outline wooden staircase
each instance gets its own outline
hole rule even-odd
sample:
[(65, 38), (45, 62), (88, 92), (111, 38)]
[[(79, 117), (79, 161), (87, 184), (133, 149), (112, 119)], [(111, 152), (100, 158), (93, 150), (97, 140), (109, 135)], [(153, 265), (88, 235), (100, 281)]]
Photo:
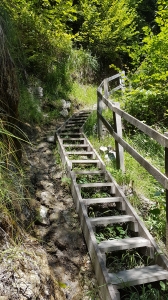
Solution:
[[(80, 219), (81, 225), (88, 249), (98, 282), (103, 300), (120, 300), (120, 290), (126, 286), (133, 286), (168, 279), (168, 262), (166, 258), (161, 252), (151, 235), (112, 176), (106, 169), (104, 164), (100, 157), (88, 140), (83, 132), (83, 126), (89, 114), (87, 111), (82, 111), (66, 121), (63, 126), (60, 127), (56, 133), (56, 138), (63, 164), (66, 168), (67, 174), (71, 180), (71, 191)], [(136, 267), (128, 270), (124, 270), (112, 273), (108, 268), (106, 262), (107, 253), (118, 252), (129, 249), (135, 249), (144, 255), (148, 257), (153, 261), (151, 265)], [(132, 236), (120, 239), (110, 239), (101, 241), (98, 243), (96, 239), (96, 231), (100, 226), (105, 227), (109, 225), (112, 226), (115, 224), (121, 225), (126, 224)], [(119, 215), (112, 215), (111, 210), (108, 216), (89, 216), (89, 207), (96, 205), (100, 208), (110, 205), (111, 208), (117, 208)], [(79, 180), (83, 176), (88, 182), (84, 183)], [(95, 177), (99, 178), (99, 182), (92, 181)]]

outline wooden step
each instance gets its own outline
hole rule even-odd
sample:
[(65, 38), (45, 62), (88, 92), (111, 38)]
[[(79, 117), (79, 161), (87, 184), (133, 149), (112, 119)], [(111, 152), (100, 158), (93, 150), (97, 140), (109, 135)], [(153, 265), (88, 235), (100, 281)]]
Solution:
[(82, 137), (83, 136), (79, 133), (75, 134), (77, 135), (73, 134), (69, 134), (65, 133), (66, 134), (60, 134), (59, 138), (60, 136), (60, 139), (71, 138), (76, 138), (77, 139)]
[(87, 119), (87, 117), (85, 116), (79, 116), (81, 117), (76, 117), (71, 119), (72, 122), (81, 121), (85, 122)]
[(71, 160), (69, 161), (73, 164), (96, 164), (100, 163), (100, 161), (95, 159), (96, 160), (90, 159), (91, 160), (87, 159), (89, 160)]
[(90, 147), (89, 144), (78, 144), (80, 145), (72, 144), (63, 144), (64, 147), (68, 147), (79, 148), (86, 148)]
[[(70, 135), (77, 137), (75, 136), (80, 136), (84, 134), (81, 133), (69, 133), (69, 136), (72, 136)], [(66, 136), (68, 134), (64, 133), (61, 133), (60, 131), (59, 135), (62, 136)]]
[(81, 175), (101, 175), (105, 174), (105, 172), (100, 170), (101, 171), (97, 170), (75, 170), (74, 173), (78, 175), (78, 174)]
[(92, 151), (67, 151), (66, 154), (71, 155), (81, 155), (85, 156), (86, 155), (87, 156), (92, 155), (95, 153)]
[(107, 197), (105, 198), (95, 198), (83, 199), (83, 201), (86, 205), (97, 204), (102, 204), (111, 203), (115, 203), (122, 202), (123, 200), (123, 198), (121, 197)]
[(128, 215), (118, 215), (120, 216), (115, 216), (101, 217), (89, 218), (91, 223), (93, 226), (102, 225), (106, 226), (110, 224), (121, 223), (130, 222), (134, 222), (135, 220), (136, 219), (132, 216)]
[(76, 129), (80, 129), (80, 126), (75, 126), (69, 125), (67, 124), (64, 128), (64, 130), (72, 129), (72, 130)]
[(81, 127), (83, 124), (83, 122), (78, 123), (80, 122), (74, 122), (69, 124), (68, 122), (64, 128), (66, 128), (73, 127), (71, 128), (76, 127)]
[(98, 244), (100, 250), (104, 252), (108, 252), (122, 250), (137, 248), (148, 247), (152, 246), (151, 245), (149, 241), (149, 240), (146, 239), (141, 237), (131, 237), (133, 238), (129, 238), (114, 240), (107, 240), (103, 241)]
[(117, 273), (108, 273), (111, 283), (118, 286), (119, 287), (131, 286), (143, 284), (157, 281), (162, 280), (168, 279), (168, 271), (157, 265), (151, 265), (153, 266), (149, 266), (140, 268), (136, 268), (124, 271), (121, 271)]
[(89, 187), (91, 188), (96, 187), (113, 187), (114, 185), (114, 183), (112, 182), (106, 182), (104, 183), (90, 183), (78, 184), (79, 188), (86, 187), (86, 188)]
[(82, 133), (78, 132), (76, 132), (64, 130), (63, 132), (61, 131), (58, 132), (59, 137), (60, 136), (63, 136), (66, 135), (64, 136), (68, 135), (79, 136), (84, 135)]
[(85, 138), (63, 138), (62, 141), (65, 142), (70, 141), (83, 142), (85, 141)]
[(83, 121), (86, 119), (81, 120), (83, 119), (77, 119), (79, 120), (74, 119), (76, 120), (71, 120), (66, 124), (75, 124), (73, 123), (78, 124), (80, 123), (83, 124)]
[(67, 132), (66, 133), (72, 132), (73, 133), (75, 131), (79, 131), (80, 129), (80, 127), (70, 127), (69, 129), (67, 128), (62, 129), (61, 132), (63, 133)]

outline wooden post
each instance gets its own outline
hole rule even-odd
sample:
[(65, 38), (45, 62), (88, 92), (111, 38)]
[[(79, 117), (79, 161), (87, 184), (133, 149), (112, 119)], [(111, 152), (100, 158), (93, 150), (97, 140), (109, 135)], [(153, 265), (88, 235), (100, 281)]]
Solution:
[[(102, 88), (98, 90), (97, 95), (97, 111), (102, 114), (103, 107), (102, 94)], [(100, 119), (98, 113), (97, 115), (97, 122), (98, 136), (99, 140), (102, 136), (102, 121)], [(100, 95), (101, 93), (101, 97)]]
[[(122, 146), (116, 141), (115, 140), (116, 156), (116, 167), (124, 172), (125, 171), (124, 160), (124, 151)], [(122, 139), (122, 128), (121, 117), (117, 114), (114, 111), (113, 113), (114, 126), (114, 130)], [(120, 104), (117, 102), (116, 102), (112, 104), (118, 108), (120, 108)]]
[[(168, 252), (168, 191), (166, 188), (166, 249)], [(165, 149), (165, 174), (168, 178), (168, 149), (166, 146)], [(168, 137), (168, 132), (167, 133), (166, 131), (165, 136)]]
[(125, 71), (122, 71), (120, 74), (121, 76), (119, 80), (121, 87), (122, 92), (126, 91), (125, 90)]
[(107, 79), (108, 78), (104, 79), (104, 96), (107, 100), (109, 96), (108, 89), (108, 83)]

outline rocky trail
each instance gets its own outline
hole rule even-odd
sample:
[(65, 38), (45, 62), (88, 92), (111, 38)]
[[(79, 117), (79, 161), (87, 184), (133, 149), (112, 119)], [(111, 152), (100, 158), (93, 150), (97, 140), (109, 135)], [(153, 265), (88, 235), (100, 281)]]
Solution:
[(97, 283), (93, 272), (92, 267), (78, 219), (68, 183), (66, 180), (66, 175), (61, 165), (59, 155), (54, 144), (50, 141), (50, 137), (53, 136), (55, 131), (61, 124), (52, 123), (42, 128), (30, 129), (29, 136), (32, 145), (26, 145), (25, 154), (25, 163), (31, 183), (34, 197), (34, 206), (38, 207), (39, 214), (36, 218), (33, 232), (47, 254), (48, 263), (54, 277), (62, 291), (62, 299), (77, 300), (100, 299), (97, 292)]

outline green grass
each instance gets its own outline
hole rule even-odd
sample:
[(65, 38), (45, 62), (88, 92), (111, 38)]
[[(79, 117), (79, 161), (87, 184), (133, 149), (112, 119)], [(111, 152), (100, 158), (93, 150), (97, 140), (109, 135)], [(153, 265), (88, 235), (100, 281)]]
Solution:
[(70, 95), (70, 100), (72, 100), (75, 104), (75, 105), (81, 109), (85, 108), (86, 109), (93, 109), (93, 105), (97, 103), (97, 99), (96, 92), (97, 87), (95, 86), (89, 85), (85, 85), (75, 82), (74, 81)]

